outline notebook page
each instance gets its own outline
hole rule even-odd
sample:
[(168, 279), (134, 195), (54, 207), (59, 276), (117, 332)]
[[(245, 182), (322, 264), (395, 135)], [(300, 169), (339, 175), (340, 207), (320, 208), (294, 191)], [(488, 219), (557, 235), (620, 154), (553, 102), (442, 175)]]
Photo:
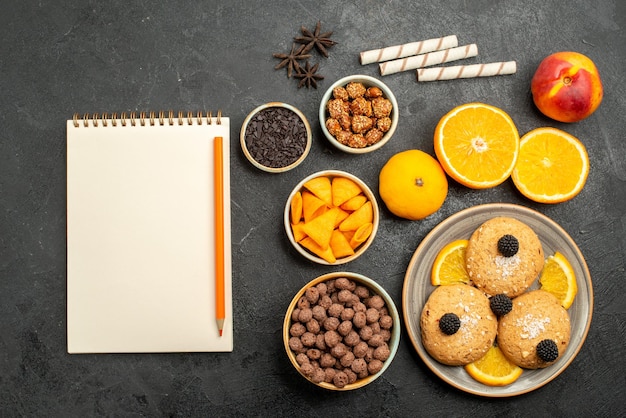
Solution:
[[(72, 121), (67, 122), (67, 274), (68, 353), (103, 352), (159, 352), (232, 351), (232, 297), (230, 241), (229, 153), (229, 119), (222, 117), (222, 125), (189, 125), (123, 126), (75, 127)], [(225, 197), (225, 254), (226, 320), (223, 337), (219, 337), (215, 318), (213, 158), (213, 139), (216, 135), (224, 138)]]

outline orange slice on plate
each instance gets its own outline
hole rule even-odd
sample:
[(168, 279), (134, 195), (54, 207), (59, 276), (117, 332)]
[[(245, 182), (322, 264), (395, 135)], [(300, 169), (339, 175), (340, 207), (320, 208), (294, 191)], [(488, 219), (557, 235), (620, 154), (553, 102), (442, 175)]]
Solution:
[(468, 374), (477, 381), (486, 385), (493, 386), (504, 386), (513, 383), (521, 376), (523, 369), (508, 360), (497, 346), (493, 345), (490, 349), (482, 358), (465, 366), (464, 367)]
[(518, 160), (512, 174), (512, 180), (517, 188), (523, 195), (532, 200), (543, 203), (560, 203), (571, 199), (581, 192), (586, 182), (589, 172), (589, 160), (585, 146), (575, 137), (561, 130), (549, 126), (532, 130), (523, 136), (520, 141), (520, 150)]
[(466, 265), (465, 256), (468, 240), (464, 239), (459, 239), (449, 243), (440, 250), (435, 259), (431, 272), (431, 284), (435, 286), (456, 283), (463, 283), (467, 284), (471, 281), (466, 270)]
[(571, 265), (565, 256), (561, 252), (557, 252), (553, 255), (548, 257), (545, 264), (539, 279), (540, 288), (549, 292), (556, 296), (560, 301), (563, 307), (567, 309), (571, 306), (576, 296), (578, 290), (575, 273)]
[(459, 183), (471, 188), (478, 189), (490, 188), (498, 185), (505, 181), (511, 174), (518, 158), (519, 148), (519, 133), (511, 117), (503, 110), (493, 106), (482, 103), (468, 103), (454, 108), (441, 118), (435, 130), (434, 141), (434, 147), (437, 158), (448, 175)]

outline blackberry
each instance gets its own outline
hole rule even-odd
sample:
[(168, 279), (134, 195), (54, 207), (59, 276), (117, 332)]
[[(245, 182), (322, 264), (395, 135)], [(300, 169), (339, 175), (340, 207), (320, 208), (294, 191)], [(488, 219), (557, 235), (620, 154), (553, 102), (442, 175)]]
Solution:
[(445, 313), (441, 318), (439, 322), (439, 326), (442, 332), (447, 335), (451, 335), (455, 333), (459, 330), (461, 323), (460, 319), (456, 314), (452, 313)]
[(545, 362), (552, 362), (557, 359), (559, 354), (557, 344), (553, 340), (549, 339), (544, 339), (537, 344), (536, 351), (539, 358)]
[(503, 294), (498, 294), (490, 298), (490, 307), (493, 313), (498, 316), (502, 316), (508, 314), (512, 309), (512, 301), (507, 295), (502, 293)]
[(499, 239), (497, 244), (498, 250), (504, 257), (512, 257), (518, 252), (519, 248), (519, 243), (518, 239), (514, 236), (509, 234), (505, 234)]

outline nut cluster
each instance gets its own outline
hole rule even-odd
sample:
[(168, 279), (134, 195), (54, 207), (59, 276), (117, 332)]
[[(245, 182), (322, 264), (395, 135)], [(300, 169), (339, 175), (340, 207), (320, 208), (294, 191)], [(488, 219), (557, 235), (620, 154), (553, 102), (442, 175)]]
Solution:
[(390, 355), (389, 342), (393, 325), (393, 320), (382, 297), (372, 292), (366, 287), (347, 278), (338, 278), (319, 283), (315, 286), (308, 288), (299, 300), (291, 316), (289, 347), (295, 355), (302, 374), (315, 383), (327, 382), (340, 388), (380, 371)]
[(382, 90), (377, 86), (365, 87), (361, 82), (350, 82), (345, 87), (339, 86), (333, 89), (333, 98), (328, 101), (327, 106), (328, 116), (325, 125), (330, 134), (342, 144), (354, 148), (363, 148), (379, 142), (391, 127), (392, 122), (390, 117), (393, 107), (391, 101), (383, 96)]

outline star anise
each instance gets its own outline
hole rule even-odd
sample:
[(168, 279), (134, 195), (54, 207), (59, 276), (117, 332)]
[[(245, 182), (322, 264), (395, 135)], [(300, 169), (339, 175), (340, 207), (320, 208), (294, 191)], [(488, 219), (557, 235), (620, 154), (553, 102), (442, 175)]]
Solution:
[(291, 50), (289, 54), (281, 53), (274, 53), (273, 56), (282, 60), (275, 68), (277, 70), (286, 66), (287, 66), (287, 72), (288, 78), (291, 78), (293, 71), (299, 72), (300, 66), (297, 60), (304, 60), (309, 58), (312, 56), (310, 54), (306, 54), (304, 50), (306, 45), (301, 45), (296, 51), (296, 44), (292, 44)]
[(324, 78), (323, 76), (317, 73), (319, 63), (317, 63), (311, 67), (308, 60), (307, 60), (304, 68), (300, 67), (298, 71), (294, 76), (297, 78), (301, 79), (298, 85), (298, 88), (302, 88), (305, 84), (307, 88), (313, 87), (313, 88), (317, 89), (317, 80), (320, 80)]
[(324, 57), (328, 57), (327, 47), (328, 49), (337, 43), (329, 38), (333, 32), (329, 31), (321, 34), (321, 23), (319, 20), (313, 33), (303, 26), (300, 28), (303, 36), (295, 37), (295, 41), (305, 45), (304, 52), (309, 52), (314, 46)]

